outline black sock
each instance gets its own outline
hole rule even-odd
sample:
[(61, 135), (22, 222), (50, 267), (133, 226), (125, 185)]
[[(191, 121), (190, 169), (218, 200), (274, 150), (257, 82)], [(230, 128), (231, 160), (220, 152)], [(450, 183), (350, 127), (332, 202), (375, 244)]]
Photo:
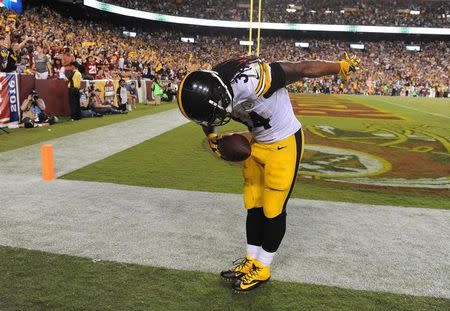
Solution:
[(264, 223), (262, 235), (262, 248), (266, 251), (271, 253), (276, 252), (281, 243), (285, 233), (286, 229), (286, 212), (283, 213), (273, 218), (268, 218), (264, 217)]
[(246, 224), (247, 244), (258, 246), (261, 246), (262, 240), (262, 234), (265, 218), (263, 211), (263, 208), (253, 208), (248, 210)]

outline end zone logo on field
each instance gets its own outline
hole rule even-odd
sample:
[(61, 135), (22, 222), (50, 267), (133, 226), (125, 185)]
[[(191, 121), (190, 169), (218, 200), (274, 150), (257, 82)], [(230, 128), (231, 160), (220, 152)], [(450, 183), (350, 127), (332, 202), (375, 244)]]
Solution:
[(322, 96), (318, 97), (314, 95), (306, 95), (299, 98), (292, 98), (293, 108), (296, 115), (304, 116), (344, 117), (378, 119), (395, 120), (403, 120), (401, 117), (361, 104), (349, 100), (343, 97), (329, 96)]
[(318, 145), (305, 145), (305, 152), (310, 155), (306, 157), (306, 161), (302, 162), (301, 166), (302, 174), (311, 176), (333, 178), (342, 177), (349, 178), (375, 176), (386, 172), (391, 169), (390, 163), (379, 157), (369, 154), (354, 150)]
[(450, 178), (448, 166), (450, 162), (450, 146), (449, 139), (437, 134), (433, 129), (425, 127), (400, 128), (396, 125), (390, 128), (384, 124), (379, 125), (368, 125), (357, 130), (347, 130), (325, 125), (312, 125), (304, 127), (308, 134), (308, 140), (311, 144), (306, 144), (304, 158), (301, 163), (300, 175), (331, 182), (347, 183), (372, 186), (441, 189), (450, 189)]

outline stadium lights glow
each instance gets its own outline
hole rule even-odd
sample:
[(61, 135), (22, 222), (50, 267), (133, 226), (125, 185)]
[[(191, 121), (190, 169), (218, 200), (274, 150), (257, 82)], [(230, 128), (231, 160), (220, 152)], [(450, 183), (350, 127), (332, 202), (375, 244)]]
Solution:
[(420, 11), (418, 10), (410, 10), (410, 14), (413, 15), (419, 15), (420, 13)]
[(365, 47), (364, 44), (350, 44), (350, 48), (353, 49), (364, 50)]
[(325, 14), (335, 13), (334, 12), (334, 11), (329, 10), (325, 10)]
[(340, 9), (340, 13), (343, 13), (341, 14), (345, 13), (345, 11), (343, 8), (341, 11)]
[(132, 37), (132, 38), (136, 37), (137, 33), (135, 32), (123, 31), (123, 34), (128, 37)]
[(313, 10), (308, 11), (311, 13), (317, 13), (315, 12), (317, 11)]
[(305, 48), (309, 48), (309, 43), (307, 42), (296, 42), (294, 43), (295, 47)]
[(193, 38), (185, 37), (181, 37), (181, 42), (188, 43), (195, 43), (195, 39)]
[(412, 45), (407, 45), (406, 48), (406, 50), (411, 51), (419, 51), (421, 50), (420, 46)]
[[(267, 30), (309, 31), (368, 33), (410, 34), (437, 35), (445, 35), (450, 36), (450, 28), (407, 27), (375, 26), (351, 25), (314, 24), (280, 23), (273, 23), (263, 22), (260, 29)], [(221, 20), (202, 19), (176, 16), (147, 12), (131, 9), (109, 4), (95, 0), (84, 0), (84, 5), (93, 8), (116, 14), (149, 20), (163, 22), (190, 25), (228, 28), (243, 29), (249, 29), (250, 23), (244, 22)]]
[(241, 40), (240, 40), (239, 44), (244, 46), (253, 45), (254, 43), (253, 41)]
[(295, 13), (297, 10), (294, 8), (287, 8), (286, 11), (290, 13)]

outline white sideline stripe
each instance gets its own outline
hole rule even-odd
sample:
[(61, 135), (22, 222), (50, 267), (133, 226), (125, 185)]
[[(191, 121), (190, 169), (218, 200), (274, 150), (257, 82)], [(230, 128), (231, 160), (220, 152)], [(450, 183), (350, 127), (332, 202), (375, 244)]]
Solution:
[(431, 115), (440, 117), (448, 119), (450, 119), (450, 116), (444, 115), (442, 114), (425, 111), (411, 107), (396, 103), (387, 101), (385, 100), (376, 98), (375, 100), (381, 102), (388, 104), (394, 105), (400, 107), (418, 112)]
[(0, 176), (7, 175), (17, 175), (40, 176), (40, 161), (41, 153), (40, 149), (42, 144), (53, 144), (54, 148), (55, 170), (57, 176), (61, 176), (124, 150), (132, 147), (188, 122), (188, 120), (181, 115), (178, 109), (172, 109), (167, 111), (109, 125), (62, 137), (30, 146), (1, 153), (0, 154)]
[[(0, 179), (0, 186), (8, 195), (3, 197), (0, 212), (0, 245), (10, 246), (84, 257), (185, 270), (203, 271), (216, 273), (230, 265), (233, 260), (245, 253), (245, 211), (242, 207), (242, 195), (160, 189), (91, 182), (60, 180), (50, 183), (41, 182), (38, 178), (16, 177)], [(287, 233), (272, 267), (273, 278), (278, 280), (328, 285), (356, 289), (450, 298), (448, 282), (450, 278), (450, 210), (410, 208), (292, 199), (289, 204)]]

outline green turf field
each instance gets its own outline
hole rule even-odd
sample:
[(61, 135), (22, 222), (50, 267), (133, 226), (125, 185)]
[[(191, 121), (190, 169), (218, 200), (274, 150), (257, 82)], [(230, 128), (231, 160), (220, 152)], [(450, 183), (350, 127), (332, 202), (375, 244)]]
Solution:
[(0, 247), (0, 310), (225, 310), (374, 310), (402, 310), (406, 311), (421, 310), (425, 311), (438, 310), (449, 310), (450, 300), (445, 299), (343, 289), (334, 287), (274, 281), (249, 294), (233, 294), (228, 285), (216, 275), (208, 273), (176, 270), (109, 262), (94, 262), (88, 259), (6, 247)]
[[(326, 146), (344, 147), (370, 154), (374, 160), (381, 159), (379, 163), (387, 163), (392, 167), (390, 171), (364, 177), (364, 183), (380, 180), (387, 183), (391, 180), (403, 182), (403, 178), (415, 178), (420, 181), (435, 182), (448, 181), (448, 165), (450, 158), (447, 148), (449, 144), (445, 141), (450, 134), (450, 129), (445, 121), (450, 115), (445, 108), (450, 102), (449, 100), (428, 100), (395, 98), (393, 106), (389, 97), (333, 96), (318, 95), (320, 96), (294, 96), (294, 103), (307, 104), (312, 106), (300, 107), (299, 116), (305, 128), (307, 144)], [(229, 192), (240, 193), (242, 186), (241, 170), (239, 165), (215, 159), (209, 152), (201, 128), (191, 123), (173, 130), (151, 140), (64, 176), (63, 178), (135, 185), (215, 192)], [(314, 164), (319, 160), (323, 161), (337, 156), (315, 152), (310, 152), (307, 146), (298, 183), (292, 196), (308, 199), (436, 208), (450, 208), (449, 190), (440, 188), (409, 188), (394, 186), (374, 186), (340, 182), (339, 178), (327, 178), (306, 169), (306, 165)], [(354, 166), (362, 165), (356, 159), (351, 159), (337, 166), (324, 167), (335, 174), (337, 170), (349, 171)], [(224, 127), (224, 131), (243, 131), (243, 127), (235, 122)], [(316, 126), (334, 127), (335, 134), (331, 137)], [(350, 108), (361, 114), (366, 113), (377, 118), (346, 115)], [(326, 116), (307, 115), (309, 110), (314, 113), (321, 109), (330, 114)], [(348, 105), (340, 109), (334, 109), (339, 104)], [(116, 169), (117, 163), (121, 163), (121, 170)], [(402, 104), (407, 108), (396, 106)]]
[[(307, 142), (310, 146), (330, 146), (338, 150), (335, 154), (319, 149), (306, 149), (304, 163), (292, 197), (309, 199), (450, 209), (449, 190), (445, 188), (406, 188), (397, 186), (406, 178), (438, 186), (447, 179), (449, 170), (450, 100), (351, 96), (292, 96), (305, 130)], [(0, 246), (0, 310), (406, 310), (450, 310), (450, 300), (427, 297), (418, 297), (388, 293), (352, 290), (326, 286), (275, 281), (247, 295), (237, 295), (215, 274), (109, 262), (94, 262), (89, 259)], [(67, 175), (62, 178), (124, 184), (215, 192), (241, 193), (242, 181), (240, 165), (215, 159), (209, 151), (201, 129), (190, 123)], [(175, 108), (174, 103), (155, 108), (143, 106), (127, 116), (120, 115), (58, 124), (50, 129), (15, 130), (9, 135), (0, 135), (0, 152), (169, 109)], [(369, 172), (360, 157), (340, 157), (340, 149), (358, 151), (385, 165), (377, 173)], [(356, 172), (368, 175), (356, 177), (369, 184), (343, 182), (339, 174)], [(223, 131), (242, 131), (246, 129), (233, 122), (225, 127)], [(320, 172), (313, 169), (322, 164)], [(374, 185), (379, 181), (387, 185)], [(338, 165), (332, 165), (338, 159)]]
[(172, 103), (156, 106), (138, 105), (137, 109), (125, 115), (109, 115), (99, 118), (87, 118), (74, 122), (67, 118), (61, 118), (61, 122), (48, 127), (29, 129), (19, 128), (21, 129), (9, 129), (10, 134), (6, 134), (0, 131), (0, 152), (16, 149), (22, 147), (68, 135), (100, 127), (119, 122), (125, 121), (175, 108), (176, 104)]

